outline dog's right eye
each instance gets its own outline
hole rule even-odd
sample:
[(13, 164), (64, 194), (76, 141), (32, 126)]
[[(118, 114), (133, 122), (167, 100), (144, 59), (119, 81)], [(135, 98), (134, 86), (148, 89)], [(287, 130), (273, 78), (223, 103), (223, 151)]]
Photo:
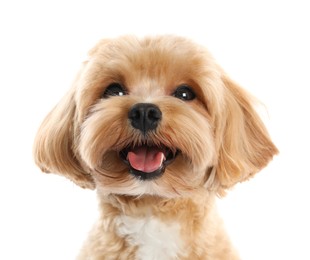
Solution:
[(123, 96), (127, 94), (126, 90), (124, 88), (121, 84), (117, 83), (112, 83), (107, 87), (102, 96), (102, 98), (107, 98), (113, 96)]

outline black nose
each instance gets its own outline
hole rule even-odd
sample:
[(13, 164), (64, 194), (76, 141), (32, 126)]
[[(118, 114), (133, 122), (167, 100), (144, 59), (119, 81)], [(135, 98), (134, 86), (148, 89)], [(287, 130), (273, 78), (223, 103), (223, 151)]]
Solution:
[(129, 118), (133, 127), (140, 130), (144, 133), (148, 131), (153, 130), (157, 128), (158, 124), (162, 117), (162, 114), (160, 110), (156, 105), (148, 103), (139, 103), (134, 105), (131, 109), (128, 114), (128, 118)]

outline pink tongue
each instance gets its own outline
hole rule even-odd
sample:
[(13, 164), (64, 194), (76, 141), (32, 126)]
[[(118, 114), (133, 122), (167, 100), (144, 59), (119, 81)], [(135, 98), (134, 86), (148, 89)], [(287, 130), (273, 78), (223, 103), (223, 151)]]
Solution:
[(135, 149), (129, 152), (128, 151), (128, 156), (127, 158), (133, 168), (139, 171), (145, 172), (148, 173), (153, 172), (159, 169), (164, 161), (165, 157), (164, 153), (159, 149), (155, 147), (151, 147), (143, 146)]

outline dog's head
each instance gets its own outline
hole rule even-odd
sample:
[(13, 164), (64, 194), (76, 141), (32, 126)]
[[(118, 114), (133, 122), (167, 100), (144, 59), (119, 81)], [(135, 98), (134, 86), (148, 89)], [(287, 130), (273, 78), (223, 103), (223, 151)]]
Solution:
[(271, 141), (263, 124), (254, 109), (248, 94), (229, 79), (204, 48), (182, 38), (170, 36), (140, 39), (132, 37), (123, 37), (113, 40), (103, 40), (89, 52), (89, 60), (84, 63), (71, 89), (67, 94), (45, 119), (36, 137), (34, 153), (36, 162), (43, 171), (63, 174), (82, 187), (95, 188), (106, 194), (111, 193), (133, 195), (154, 194), (166, 197), (179, 196), (202, 188), (212, 190), (222, 194), (224, 190), (258, 172), (270, 161), (277, 150)]

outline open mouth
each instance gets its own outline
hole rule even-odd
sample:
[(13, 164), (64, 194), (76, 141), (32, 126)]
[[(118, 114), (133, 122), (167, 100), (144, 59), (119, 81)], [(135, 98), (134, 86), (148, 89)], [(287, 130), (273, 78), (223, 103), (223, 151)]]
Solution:
[(164, 173), (166, 166), (173, 162), (173, 161), (177, 155), (177, 152), (174, 152), (170, 149), (166, 147), (162, 147), (146, 145), (137, 146), (131, 147), (124, 149), (120, 152), (120, 157), (129, 167), (129, 172), (136, 177), (141, 180), (149, 180), (154, 179), (160, 177)]

